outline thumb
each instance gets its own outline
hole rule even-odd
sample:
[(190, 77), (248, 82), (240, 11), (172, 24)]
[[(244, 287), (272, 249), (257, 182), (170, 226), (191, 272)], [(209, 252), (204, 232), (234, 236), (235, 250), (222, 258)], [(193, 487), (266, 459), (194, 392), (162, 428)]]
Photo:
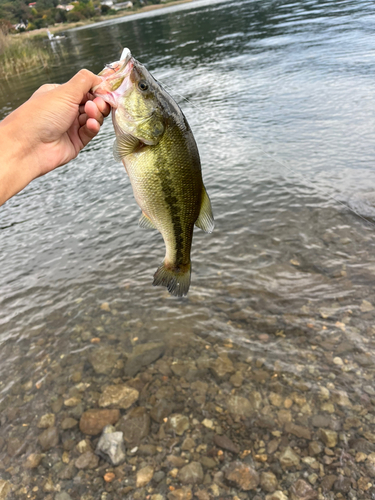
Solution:
[(66, 83), (60, 86), (60, 89), (68, 93), (72, 98), (76, 104), (80, 104), (81, 102), (92, 87), (101, 83), (102, 79), (90, 71), (85, 69), (82, 69)]

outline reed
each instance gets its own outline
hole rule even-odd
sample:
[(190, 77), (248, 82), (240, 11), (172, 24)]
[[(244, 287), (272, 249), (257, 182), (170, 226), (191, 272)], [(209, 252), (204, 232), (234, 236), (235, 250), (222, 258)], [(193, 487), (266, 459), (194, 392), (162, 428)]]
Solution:
[(4, 35), (0, 30), (0, 78), (8, 78), (14, 75), (22, 73), (36, 67), (47, 67), (52, 61), (54, 57), (48, 47), (45, 47), (37, 40), (24, 36), (14, 35)]

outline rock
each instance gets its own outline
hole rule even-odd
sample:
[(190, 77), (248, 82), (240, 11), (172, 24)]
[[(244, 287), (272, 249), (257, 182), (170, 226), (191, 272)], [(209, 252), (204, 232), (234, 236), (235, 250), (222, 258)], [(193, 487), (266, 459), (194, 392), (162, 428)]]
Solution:
[(157, 454), (157, 448), (155, 445), (147, 444), (143, 444), (145, 445), (140, 445), (138, 449), (138, 454), (141, 456), (153, 456)]
[(284, 399), (280, 394), (271, 392), (268, 397), (272, 405), (278, 407), (282, 407), (284, 402)]
[(224, 435), (220, 435), (216, 434), (214, 436), (214, 441), (215, 445), (232, 453), (238, 454), (240, 450), (240, 449), (231, 439)]
[(341, 475), (340, 475), (334, 484), (334, 490), (341, 493), (347, 493), (350, 491), (351, 487), (351, 480), (349, 477), (345, 477)]
[(178, 479), (184, 484), (198, 484), (202, 483), (204, 475), (202, 467), (199, 462), (192, 462), (180, 469), (178, 475)]
[(19, 455), (22, 455), (25, 451), (26, 445), (25, 441), (23, 441), (16, 437), (12, 437), (8, 439), (7, 448), (7, 454), (11, 457), (15, 457)]
[(37, 425), (37, 427), (41, 429), (45, 429), (49, 427), (53, 427), (55, 424), (55, 415), (52, 413), (48, 413), (50, 414), (46, 414), (41, 417)]
[(209, 429), (213, 429), (215, 426), (214, 421), (210, 419), (205, 418), (201, 423), (202, 423), (202, 425)]
[(93, 367), (94, 371), (98, 374), (110, 374), (113, 368), (120, 356), (120, 353), (115, 351), (108, 347), (99, 347), (93, 351), (89, 359)]
[(228, 399), (227, 404), (227, 410), (235, 416), (240, 416), (249, 417), (254, 413), (254, 409), (248, 399), (244, 397), (235, 395), (231, 395)]
[(153, 420), (158, 423), (162, 423), (166, 417), (168, 417), (173, 411), (173, 403), (170, 402), (164, 399), (158, 401), (155, 405), (150, 411), (150, 415)]
[(262, 472), (260, 478), (260, 485), (263, 491), (270, 493), (272, 493), (277, 489), (278, 485), (278, 481), (275, 475), (271, 472)]
[(323, 451), (322, 445), (319, 442), (315, 441), (311, 441), (308, 448), (309, 450), (309, 454), (313, 456), (315, 456), (319, 454)]
[(311, 422), (314, 427), (329, 427), (332, 419), (331, 418), (324, 415), (321, 415), (317, 414), (312, 417)]
[(70, 461), (68, 465), (63, 468), (57, 475), (59, 479), (65, 480), (69, 480), (73, 479), (76, 475), (77, 474), (77, 470), (74, 464), (74, 461)]
[(127, 409), (137, 400), (139, 396), (139, 392), (135, 389), (124, 385), (113, 385), (106, 387), (100, 397), (99, 402), (99, 407), (106, 407)]
[(137, 472), (136, 479), (136, 484), (137, 488), (140, 488), (145, 486), (150, 482), (152, 478), (154, 473), (154, 469), (150, 466), (146, 466)]
[(145, 408), (143, 407), (135, 407), (130, 410), (128, 414), (122, 417), (119, 421), (116, 426), (116, 430), (123, 432), (125, 442), (126, 442), (129, 447), (139, 446), (141, 440), (149, 434), (150, 430), (150, 418)]
[(96, 435), (100, 433), (106, 425), (113, 425), (118, 422), (120, 417), (120, 413), (118, 409), (92, 409), (83, 413), (80, 420), (80, 429), (83, 434), (92, 435)]
[(38, 440), (41, 447), (43, 451), (47, 451), (52, 448), (56, 446), (59, 442), (59, 433), (56, 427), (49, 427), (39, 436)]
[(108, 302), (103, 302), (100, 307), (101, 310), (105, 311), (110, 312), (110, 307)]
[(285, 431), (294, 435), (300, 438), (311, 440), (311, 434), (310, 430), (306, 427), (301, 426), (293, 424), (294, 423), (289, 423), (285, 424)]
[(0, 500), (6, 500), (6, 499), (8, 495), (11, 491), (12, 487), (11, 483), (5, 480), (1, 479), (0, 480)]
[(79, 422), (75, 419), (70, 417), (66, 417), (61, 423), (61, 427), (63, 430), (67, 430), (72, 428), (76, 426), (78, 423)]
[(123, 437), (123, 433), (115, 430), (113, 426), (106, 426), (103, 431), (96, 448), (95, 453), (97, 454), (107, 461), (109, 461), (112, 465), (116, 466), (120, 464), (124, 461), (126, 457), (125, 453), (125, 449)]
[(87, 452), (86, 452), (81, 455), (76, 459), (74, 464), (76, 468), (81, 469), (94, 469), (98, 467), (99, 462), (99, 458), (93, 452), (89, 451)]
[(31, 453), (27, 458), (24, 464), (24, 467), (28, 469), (34, 469), (38, 467), (42, 459), (42, 455), (37, 453)]
[(282, 451), (279, 458), (280, 464), (283, 469), (287, 469), (298, 466), (300, 462), (300, 458), (290, 447), (286, 447), (284, 451)]
[(368, 301), (367, 300), (363, 300), (360, 306), (360, 311), (363, 312), (369, 312), (374, 310), (374, 306)]
[(226, 354), (222, 354), (212, 363), (211, 368), (212, 371), (215, 376), (220, 379), (224, 377), (228, 374), (230, 374), (234, 372), (235, 371), (232, 362)]
[(135, 346), (132, 353), (129, 357), (126, 363), (124, 371), (125, 375), (132, 377), (142, 369), (142, 367), (147, 366), (154, 362), (164, 354), (165, 348), (164, 343), (158, 342), (154, 342), (152, 343), (142, 344)]
[(190, 425), (188, 417), (184, 415), (180, 414), (172, 414), (169, 419), (169, 423), (171, 427), (177, 435), (182, 435), (185, 431), (189, 429)]
[(190, 489), (186, 487), (183, 487), (185, 488), (175, 490), (169, 493), (168, 494), (168, 500), (191, 500), (193, 497), (192, 493)]
[(256, 489), (259, 484), (260, 480), (259, 475), (253, 468), (243, 463), (237, 461), (230, 464), (225, 471), (225, 476), (228, 481), (236, 484), (236, 486), (245, 491), (252, 490)]
[(66, 492), (60, 492), (55, 495), (55, 499), (53, 500), (72, 500), (71, 496)]
[(312, 486), (302, 479), (298, 479), (293, 485), (290, 491), (291, 495), (291, 500), (311, 500), (315, 499), (318, 495), (316, 491), (311, 487)]
[(288, 498), (283, 492), (279, 490), (280, 491), (275, 491), (275, 492), (268, 495), (266, 495), (265, 500), (288, 500)]
[(186, 460), (182, 457), (177, 456), (173, 455), (170, 455), (166, 457), (166, 459), (169, 465), (176, 468), (181, 468), (185, 466), (186, 464)]
[(320, 429), (319, 432), (319, 437), (328, 448), (332, 448), (336, 446), (338, 442), (338, 436), (337, 432), (327, 429)]
[(230, 378), (230, 383), (235, 387), (240, 388), (243, 383), (244, 377), (241, 371), (236, 371)]
[(333, 475), (325, 475), (321, 482), (321, 486), (324, 492), (332, 491), (331, 490), (334, 484), (337, 479), (337, 476)]
[(195, 447), (195, 441), (191, 437), (187, 437), (183, 442), (181, 446), (181, 450), (185, 451), (189, 451)]
[(217, 465), (217, 464), (216, 460), (211, 457), (205, 456), (203, 456), (200, 460), (200, 462), (204, 468), (212, 469), (216, 467)]

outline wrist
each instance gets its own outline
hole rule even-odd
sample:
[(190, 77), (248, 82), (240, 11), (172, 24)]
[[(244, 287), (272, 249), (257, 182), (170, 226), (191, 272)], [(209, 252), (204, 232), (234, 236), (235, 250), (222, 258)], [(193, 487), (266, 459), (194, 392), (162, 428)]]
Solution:
[(16, 194), (29, 184), (38, 174), (35, 170), (32, 152), (25, 135), (22, 131), (16, 128), (18, 120), (13, 120), (11, 114), (0, 123), (0, 205)]

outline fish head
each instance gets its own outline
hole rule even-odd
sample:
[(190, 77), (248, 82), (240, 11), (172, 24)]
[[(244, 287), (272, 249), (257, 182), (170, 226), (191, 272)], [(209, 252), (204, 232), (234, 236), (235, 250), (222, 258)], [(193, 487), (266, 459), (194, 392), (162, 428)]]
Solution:
[(103, 78), (102, 82), (92, 89), (92, 93), (109, 103), (113, 109), (113, 118), (116, 134), (124, 133), (131, 134), (145, 144), (150, 145), (157, 144), (165, 129), (163, 108), (160, 99), (161, 87), (144, 66), (133, 57), (128, 49), (124, 49), (121, 59), (105, 67), (99, 75)]

